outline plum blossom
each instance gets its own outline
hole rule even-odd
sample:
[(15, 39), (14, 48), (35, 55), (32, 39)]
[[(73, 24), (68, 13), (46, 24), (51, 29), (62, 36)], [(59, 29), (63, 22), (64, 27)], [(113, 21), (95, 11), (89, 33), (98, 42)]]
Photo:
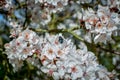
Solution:
[[(18, 38), (14, 39), (9, 43), (8, 42), (5, 46), (6, 50), (7, 57), (8, 55), (9, 60), (13, 67), (17, 67), (14, 69), (17, 70), (24, 65), (18, 66), (19, 61), (21, 64), (26, 58), (27, 62), (28, 62), (40, 69), (41, 69), (42, 72), (47, 73), (47, 75), (52, 76), (55, 80), (62, 79), (70, 79), (74, 80), (79, 79), (83, 80), (90, 79), (90, 80), (95, 79), (105, 79), (110, 80), (109, 77), (110, 74), (107, 70), (97, 63), (97, 59), (95, 55), (92, 52), (88, 51), (86, 46), (84, 43), (80, 43), (79, 48), (81, 49), (77, 49), (76, 47), (70, 39), (65, 39), (62, 34), (52, 35), (46, 33), (44, 37), (43, 36), (39, 38), (36, 33), (31, 30), (27, 29), (25, 30), (19, 34)], [(39, 62), (40, 59), (41, 65)], [(101, 75), (101, 73), (103, 74), (105, 75)]]
[(41, 3), (45, 3), (48, 4), (46, 3), (56, 6), (58, 6), (60, 2), (61, 5), (67, 5), (68, 1), (69, 0), (48, 0), (50, 1), (46, 0), (36, 0), (36, 4), (37, 2)]
[(14, 38), (17, 37), (20, 32), (21, 32), (22, 28), (17, 22), (10, 22), (10, 25), (12, 28), (10, 32), (11, 35), (9, 36)]
[[(78, 36), (84, 37), (87, 41), (91, 43), (93, 41), (96, 43), (100, 42), (104, 42), (110, 40), (112, 40), (111, 36), (113, 35), (113, 32), (117, 30), (119, 25), (120, 25), (119, 12), (120, 6), (120, 1), (118, 0), (108, 0), (108, 5), (110, 6), (104, 6), (98, 5), (98, 9), (95, 10), (91, 8), (86, 9), (85, 11), (83, 5), (89, 6), (89, 3), (95, 3), (95, 5), (100, 2), (104, 2), (105, 1), (87, 0), (17, 0), (15, 3), (14, 0), (6, 0), (6, 5), (4, 6), (6, 10), (10, 10), (8, 12), (8, 17), (10, 22), (10, 26), (13, 28), (10, 31), (10, 36), (14, 39), (8, 43), (5, 44), (5, 51), (10, 64), (14, 67), (14, 71), (17, 71), (24, 65), (23, 62), (26, 61), (31, 64), (38, 68), (41, 71), (45, 73), (50, 76), (52, 76), (54, 80), (110, 80), (110, 75), (113, 73), (108, 72), (105, 67), (102, 66), (98, 63), (97, 58), (94, 54), (94, 53), (89, 51), (84, 43), (80, 42), (77, 47), (74, 43), (73, 43), (71, 38)], [(50, 31), (49, 26), (54, 28), (53, 31), (57, 29), (59, 29), (58, 31), (64, 32), (65, 31), (72, 34), (68, 39), (65, 38), (62, 33), (56, 34), (52, 34), (51, 29)], [(42, 34), (44, 34), (45, 35), (39, 36), (33, 31), (29, 29), (30, 27), (35, 28), (40, 28), (40, 30), (44, 29)], [(113, 59), (115, 65), (119, 59)], [(17, 18), (18, 22), (14, 22)], [(51, 33), (47, 33), (45, 32), (50, 32)], [(94, 40), (91, 39), (94, 37)], [(70, 14), (65, 14), (68, 13)], [(25, 21), (27, 20), (28, 22)], [(20, 24), (23, 23), (22, 25)], [(33, 29), (36, 30), (38, 29)], [(40, 32), (39, 35), (41, 34)], [(118, 67), (119, 69), (119, 64)], [(38, 79), (40, 78), (35, 78)]]
[(36, 34), (37, 33), (35, 33), (32, 31), (27, 29), (22, 32), (20, 33), (19, 34), (18, 38), (14, 39), (9, 43), (5, 44), (6, 51), (6, 55), (7, 54), (9, 59), (13, 59), (16, 58), (20, 60), (23, 60), (27, 58), (27, 57), (32, 55), (35, 51), (35, 49), (34, 48), (37, 43), (38, 43), (39, 39)]
[[(91, 31), (89, 32), (96, 34), (95, 38), (94, 39), (95, 44), (96, 43), (101, 42), (105, 42), (107, 40), (112, 40), (111, 37), (113, 31), (117, 30), (117, 26), (118, 22), (117, 24), (115, 20), (117, 20), (112, 18), (111, 19), (112, 13), (110, 13), (109, 7), (104, 7), (99, 5), (98, 10), (96, 12), (91, 9), (88, 9), (88, 11), (85, 11), (86, 15), (87, 16), (83, 16), (83, 18), (85, 21), (86, 30), (87, 29)], [(117, 19), (119, 23), (119, 19), (117, 17)], [(101, 37), (103, 38), (100, 38)]]
[[(80, 79), (84, 80), (88, 79), (92, 80), (93, 79), (102, 79), (107, 78), (109, 80), (109, 76), (108, 78), (109, 73), (107, 72), (105, 68), (101, 67), (98, 66), (101, 66), (97, 63), (97, 59), (93, 53), (88, 51), (86, 45), (82, 43), (79, 45), (81, 49), (76, 49), (76, 48), (71, 41), (67, 41), (61, 34), (57, 35), (56, 36), (47, 34), (45, 38), (47, 39), (42, 50), (44, 51), (40, 54), (42, 55), (40, 59), (42, 61), (43, 67), (42, 65), (41, 70), (45, 73), (46, 73), (50, 76), (52, 76), (55, 80), (62, 79), (69, 79), (67, 80), (71, 79), (73, 80)], [(57, 55), (57, 49), (61, 49), (59, 50), (63, 51), (61, 50), (67, 48), (69, 48), (64, 51), (65, 52), (59, 52), (63, 54), (58, 56)], [(103, 73), (104, 75), (103, 77), (99, 77), (95, 74), (97, 73), (100, 73), (101, 70), (105, 71)], [(61, 42), (60, 39), (59, 41), (60, 37), (62, 37)], [(61, 48), (61, 45), (65, 45), (63, 46)], [(64, 56), (61, 55), (65, 54), (64, 55)], [(47, 48), (46, 46), (47, 44)], [(49, 50), (50, 48), (50, 52)], [(100, 76), (102, 76), (101, 74)], [(104, 73), (105, 72), (105, 75)]]
[(83, 3), (81, 4), (88, 3), (89, 3), (93, 0), (78, 0), (77, 3)]
[(55, 13), (58, 11), (62, 11), (64, 6), (68, 5), (68, 1), (70, 0), (48, 0), (50, 1), (46, 0), (35, 0), (35, 4), (42, 4), (45, 9), (46, 7), (46, 9), (50, 11), (48, 12)]

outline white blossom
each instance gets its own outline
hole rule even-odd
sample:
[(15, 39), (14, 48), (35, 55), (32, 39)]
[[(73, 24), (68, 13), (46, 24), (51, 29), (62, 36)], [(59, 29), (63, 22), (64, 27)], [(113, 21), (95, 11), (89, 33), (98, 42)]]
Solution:
[(21, 60), (24, 60), (25, 59), (29, 56), (34, 55), (32, 54), (36, 51), (35, 50), (34, 48), (37, 43), (38, 43), (39, 39), (36, 34), (32, 31), (27, 29), (28, 30), (25, 30), (19, 34), (18, 38), (14, 39), (9, 43), (8, 42), (5, 46), (6, 50), (6, 54), (7, 54), (9, 59), (19, 58), (17, 59)]
[[(86, 29), (90, 30), (90, 32), (96, 34), (95, 38), (94, 39), (95, 43), (101, 42), (105, 42), (107, 40), (112, 40), (110, 39), (113, 31), (117, 30), (117, 25), (119, 21), (118, 17), (117, 15), (117, 18), (112, 18), (113, 14), (112, 16), (113, 13), (110, 13), (109, 7), (104, 7), (99, 5), (98, 8), (97, 12), (95, 13), (93, 10), (89, 9), (83, 12), (86, 12), (84, 16), (83, 17), (84, 21), (85, 19), (85, 23)], [(116, 21), (117, 19), (118, 21)]]

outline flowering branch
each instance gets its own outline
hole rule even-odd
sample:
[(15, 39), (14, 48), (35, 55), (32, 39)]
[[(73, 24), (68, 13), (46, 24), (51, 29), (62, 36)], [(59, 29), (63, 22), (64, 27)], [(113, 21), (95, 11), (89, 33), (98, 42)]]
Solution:
[[(58, 32), (56, 33), (63, 32), (67, 32), (74, 36), (75, 38), (86, 43), (89, 43), (85, 41), (84, 40), (84, 39), (79, 36), (72, 31), (73, 30), (77, 30), (79, 28), (77, 27), (73, 28), (67, 29), (57, 29), (47, 30), (41, 29), (37, 29), (34, 31), (41, 32), (50, 32), (48, 33), (54, 32)], [(94, 44), (97, 48), (101, 48), (100, 49), (105, 51), (108, 52), (118, 55), (120, 55), (120, 53), (114, 50), (110, 50), (102, 47), (100, 45), (96, 45)], [(89, 44), (91, 44), (90, 42)]]
[[(118, 12), (119, 10), (119, 6), (117, 2), (117, 0), (114, 1), (110, 0), (109, 3), (107, 7), (107, 2), (104, 6), (100, 4), (98, 3), (104, 3), (103, 0), (96, 1), (88, 0), (32, 0), (15, 0), (13, 1), (9, 0), (5, 0), (6, 2), (5, 7), (3, 4), (4, 9), (11, 13), (8, 15), (6, 20), (2, 21), (0, 19), (0, 23), (7, 22), (8, 18), (8, 23), (11, 28), (10, 31), (10, 37), (13, 39), (8, 43), (5, 42), (7, 41), (2, 40), (3, 44), (1, 42), (0, 47), (5, 43), (4, 49), (0, 48), (0, 53), (1, 51), (4, 58), (5, 56), (5, 61), (1, 58), (4, 66), (9, 63), (12, 65), (14, 73), (15, 72), (20, 70), (29, 70), (25, 72), (27, 75), (23, 76), (32, 79), (41, 79), (41, 76), (38, 77), (37, 75), (39, 75), (43, 74), (42, 77), (46, 76), (52, 76), (54, 80), (59, 80), (63, 79), (68, 80), (78, 80), (76, 79), (85, 80), (94, 80), (98, 79), (101, 80), (103, 79), (108, 80), (112, 78), (113, 77), (108, 76), (113, 73), (109, 73), (106, 68), (103, 68), (97, 61), (97, 57), (94, 55), (98, 53), (98, 52), (105, 53), (109, 52), (110, 53), (117, 54), (115, 55), (111, 55), (110, 58), (110, 66), (112, 65), (112, 57), (116, 56), (116, 55), (120, 55), (120, 53), (116, 51), (115, 50), (119, 49), (116, 47), (112, 48), (114, 44), (110, 44), (106, 43), (104, 46), (97, 44), (98, 42), (102, 43), (112, 40), (111, 37), (116, 29), (117, 31), (120, 20), (119, 22), (119, 16)], [(7, 70), (2, 72), (6, 72), (6, 71), (11, 73), (10, 69), (11, 70), (9, 65), (6, 66)], [(33, 70), (37, 71), (33, 76), (31, 70)], [(114, 60), (115, 66), (118, 59), (119, 61), (120, 59), (116, 58), (116, 60)], [(44, 35), (36, 34), (37, 32), (40, 33), (44, 33)], [(3, 19), (5, 17), (0, 14), (0, 18), (2, 18)], [(99, 55), (98, 58), (100, 57), (104, 57), (104, 55)], [(67, 35), (62, 36), (62, 32), (63, 34), (67, 33)], [(0, 31), (0, 33), (4, 33), (4, 30)], [(119, 43), (119, 41), (115, 41), (115, 43)], [(72, 36), (72, 39), (67, 37)], [(114, 79), (116, 80), (116, 77), (113, 76)], [(7, 30), (5, 33), (8, 33)], [(116, 34), (116, 36), (120, 36), (118, 35)], [(101, 62), (99, 58), (98, 60)], [(102, 64), (104, 65), (104, 61)], [(110, 67), (112, 69), (110, 70), (114, 69)], [(108, 69), (109, 71), (109, 66)]]
[(79, 28), (77, 27), (69, 29), (54, 29), (48, 30), (40, 29), (36, 29), (33, 31), (40, 32), (50, 32), (48, 33), (54, 32), (58, 32), (56, 33), (63, 32), (61, 33), (66, 32), (67, 32), (73, 35), (73, 36), (81, 41), (84, 41), (84, 39), (79, 36), (72, 31), (73, 30), (77, 30)]
[(84, 41), (84, 39), (79, 36), (72, 31), (68, 29), (69, 30), (62, 30), (65, 31), (73, 35), (73, 36), (81, 41)]

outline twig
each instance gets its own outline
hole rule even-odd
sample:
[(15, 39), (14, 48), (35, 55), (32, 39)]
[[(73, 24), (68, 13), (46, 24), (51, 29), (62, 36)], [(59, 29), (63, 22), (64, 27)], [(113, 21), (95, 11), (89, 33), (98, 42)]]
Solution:
[(120, 55), (120, 52), (114, 50), (110, 50), (102, 47), (99, 45), (97, 46), (96, 47), (101, 49), (107, 52), (114, 53), (112, 54)]
[(49, 30), (41, 29), (31, 29), (37, 32), (48, 32), (49, 33), (54, 32), (58, 33), (63, 32), (61, 33), (66, 32), (72, 34), (73, 36), (81, 41), (84, 41), (84, 39), (83, 39), (71, 30), (79, 29), (75, 27), (76, 28), (70, 29), (53, 29)]
[(25, 20), (23, 24), (23, 27), (26, 28), (27, 20), (28, 20), (28, 16), (27, 13), (28, 15), (27, 10), (27, 0), (25, 2)]

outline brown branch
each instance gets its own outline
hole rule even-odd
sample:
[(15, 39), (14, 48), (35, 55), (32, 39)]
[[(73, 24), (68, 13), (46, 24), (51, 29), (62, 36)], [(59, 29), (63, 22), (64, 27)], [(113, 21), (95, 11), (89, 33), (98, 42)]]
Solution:
[(104, 48), (99, 45), (96, 46), (96, 47), (107, 52), (114, 53), (112, 54), (120, 55), (120, 52), (117, 51)]

